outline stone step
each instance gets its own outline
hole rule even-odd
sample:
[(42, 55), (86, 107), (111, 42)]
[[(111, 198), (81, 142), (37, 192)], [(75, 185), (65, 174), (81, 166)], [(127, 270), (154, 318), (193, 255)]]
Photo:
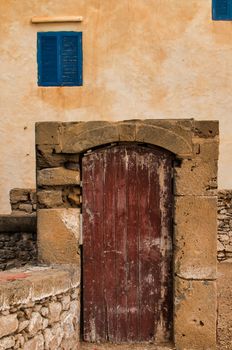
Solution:
[(111, 344), (109, 343), (99, 344), (82, 342), (80, 346), (80, 350), (174, 350), (175, 348), (171, 345), (165, 344), (167, 345), (156, 345), (147, 343), (133, 344)]

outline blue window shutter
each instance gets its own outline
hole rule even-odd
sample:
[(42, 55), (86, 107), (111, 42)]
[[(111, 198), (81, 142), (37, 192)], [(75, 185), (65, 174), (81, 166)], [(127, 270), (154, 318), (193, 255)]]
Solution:
[(46, 86), (53, 86), (58, 85), (58, 40), (57, 35), (46, 33), (38, 33), (38, 73), (39, 71), (38, 77), (38, 81), (39, 85)]
[(61, 85), (65, 86), (69, 86), (82, 85), (82, 40), (81, 33), (62, 33), (60, 41), (60, 64), (61, 68), (60, 73), (60, 79)]
[(215, 20), (232, 20), (232, 0), (213, 0), (213, 4), (212, 8), (213, 18)]
[(38, 53), (37, 57), (38, 63), (38, 86), (78, 86), (82, 85), (82, 32), (40, 32), (38, 35)]

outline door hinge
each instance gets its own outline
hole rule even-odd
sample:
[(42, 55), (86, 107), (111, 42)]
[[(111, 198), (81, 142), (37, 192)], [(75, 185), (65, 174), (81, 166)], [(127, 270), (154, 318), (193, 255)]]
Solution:
[(79, 241), (79, 245), (83, 245), (83, 221), (82, 214), (80, 214), (80, 230)]

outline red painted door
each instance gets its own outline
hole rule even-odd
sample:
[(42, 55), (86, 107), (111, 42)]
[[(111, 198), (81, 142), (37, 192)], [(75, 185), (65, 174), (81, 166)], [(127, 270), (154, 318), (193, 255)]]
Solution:
[(94, 151), (85, 155), (82, 162), (83, 200), (83, 340), (93, 342), (135, 342), (150, 341), (161, 342), (169, 340), (172, 323), (172, 273), (171, 269), (172, 251), (171, 226), (172, 208), (171, 179), (172, 155), (168, 152), (159, 148), (140, 146), (133, 144), (123, 144)]

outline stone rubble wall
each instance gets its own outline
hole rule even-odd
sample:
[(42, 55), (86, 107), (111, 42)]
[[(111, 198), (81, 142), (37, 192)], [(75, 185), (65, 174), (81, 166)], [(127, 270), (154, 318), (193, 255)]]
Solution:
[(1, 294), (0, 327), (0, 349), (49, 350), (73, 350), (78, 349), (79, 333), (79, 271), (74, 267), (58, 267), (54, 268), (42, 267), (35, 267), (28, 270), (18, 269), (0, 273), (1, 285), (0, 284)]
[(31, 232), (0, 232), (0, 270), (7, 270), (13, 268), (22, 266), (29, 263), (31, 264), (35, 264), (37, 259), (36, 238), (35, 233)]
[(0, 270), (7, 270), (13, 268), (22, 266), (26, 264), (35, 264), (37, 260), (37, 253), (36, 230), (36, 217), (28, 215), (17, 216), (11, 215), (0, 215)]
[(36, 206), (37, 200), (36, 195), (36, 191), (35, 189), (21, 188), (15, 188), (10, 191), (10, 201), (12, 213), (14, 215), (19, 215), (26, 214), (24, 215), (31, 214), (35, 214), (36, 212)]
[(218, 192), (218, 248), (217, 246), (218, 254), (218, 260), (221, 261), (232, 259), (232, 190), (222, 190)]

